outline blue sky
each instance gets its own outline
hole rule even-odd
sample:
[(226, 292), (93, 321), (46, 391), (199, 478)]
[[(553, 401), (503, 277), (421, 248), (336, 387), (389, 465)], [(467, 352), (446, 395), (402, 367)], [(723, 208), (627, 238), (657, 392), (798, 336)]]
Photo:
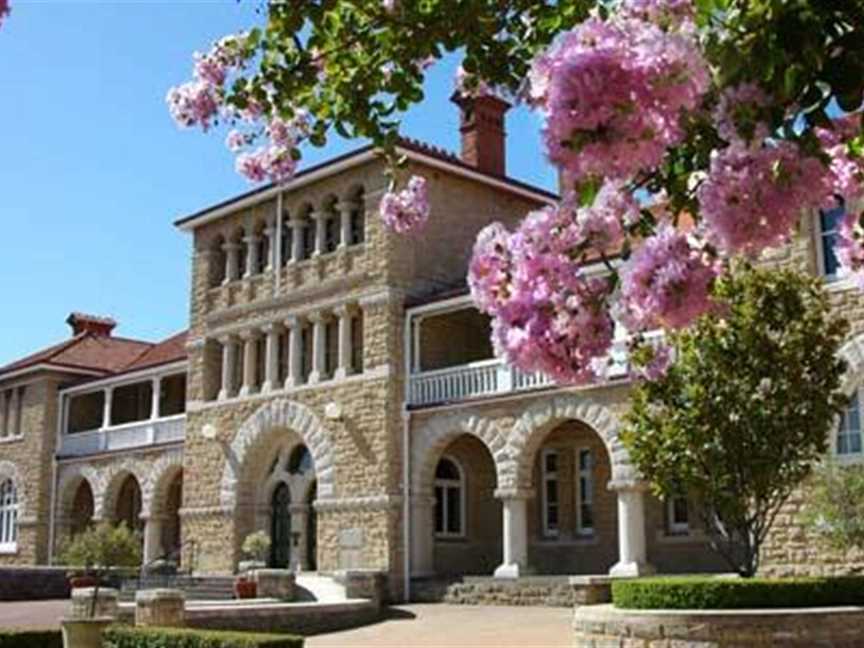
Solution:
[[(64, 318), (73, 310), (113, 316), (119, 321), (118, 336), (160, 339), (187, 326), (190, 241), (171, 225), (175, 218), (249, 189), (248, 183), (234, 173), (231, 154), (223, 146), (224, 135), (177, 130), (163, 102), (167, 88), (190, 77), (192, 51), (206, 48), (212, 40), (258, 21), (253, 1), (175, 2), (32, 2), (12, 0), (12, 14), (0, 28), (0, 120), (3, 144), (0, 156), (0, 314), (0, 365), (68, 336)], [(406, 117), (404, 133), (453, 150), (458, 150), (458, 114), (448, 100), (457, 59), (447, 59), (434, 68), (427, 82), (427, 100)], [(508, 168), (512, 176), (553, 189), (555, 174), (542, 157), (537, 117), (519, 108), (508, 119)], [(304, 151), (304, 164), (314, 163), (354, 147), (357, 143), (333, 141), (325, 148)]]

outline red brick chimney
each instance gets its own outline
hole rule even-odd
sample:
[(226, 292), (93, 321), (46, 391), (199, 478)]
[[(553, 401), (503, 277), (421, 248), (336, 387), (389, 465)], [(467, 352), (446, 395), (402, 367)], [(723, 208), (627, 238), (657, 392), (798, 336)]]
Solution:
[(505, 101), (492, 95), (486, 95), (475, 97), (464, 96), (457, 92), (450, 99), (460, 107), (461, 157), (462, 161), (476, 168), (480, 171), (502, 177), (506, 175), (505, 116), (511, 105)]
[(72, 328), (73, 337), (85, 332), (102, 337), (110, 337), (113, 330), (118, 324), (113, 318), (103, 317), (74, 312), (67, 317), (66, 323)]

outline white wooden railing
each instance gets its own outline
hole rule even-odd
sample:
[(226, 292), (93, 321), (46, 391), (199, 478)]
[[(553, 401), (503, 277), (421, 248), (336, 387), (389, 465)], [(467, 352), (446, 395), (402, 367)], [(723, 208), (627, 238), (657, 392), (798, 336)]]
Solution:
[[(530, 390), (553, 386), (554, 382), (544, 374), (537, 372), (525, 372), (509, 365), (498, 358), (443, 369), (416, 373), (409, 377), (409, 405), (417, 406), (456, 402), (470, 399)], [(626, 337), (615, 340), (610, 355), (611, 362), (606, 374), (606, 380), (619, 380), (629, 376), (629, 367)], [(649, 342), (655, 343), (663, 337), (657, 334), (648, 335)]]
[(83, 456), (119, 450), (129, 449), (182, 441), (185, 439), (185, 414), (154, 420), (142, 421), (95, 430), (76, 433), (63, 434), (60, 441), (59, 456)]

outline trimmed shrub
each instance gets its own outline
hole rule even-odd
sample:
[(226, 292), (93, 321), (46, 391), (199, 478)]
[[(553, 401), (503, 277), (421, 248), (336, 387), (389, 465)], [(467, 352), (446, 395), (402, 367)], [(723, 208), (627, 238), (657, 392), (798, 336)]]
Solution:
[(63, 648), (63, 641), (61, 632), (58, 630), (32, 630), (0, 629), (0, 648)]
[(809, 577), (778, 579), (757, 578), (749, 579), (695, 576), (661, 577), (627, 580), (617, 580), (612, 582), (612, 600), (616, 607), (626, 609), (729, 609), (818, 607), (852, 605), (864, 605), (864, 577)]
[(304, 642), (303, 638), (290, 635), (284, 635), (169, 628), (140, 628), (121, 626), (114, 626), (104, 631), (103, 640), (104, 648), (302, 648)]

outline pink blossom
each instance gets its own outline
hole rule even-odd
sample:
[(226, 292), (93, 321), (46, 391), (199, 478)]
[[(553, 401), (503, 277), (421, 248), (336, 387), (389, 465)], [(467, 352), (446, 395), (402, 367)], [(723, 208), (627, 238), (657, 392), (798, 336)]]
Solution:
[(692, 21), (695, 17), (695, 10), (691, 0), (623, 0), (621, 7), (621, 14), (627, 17), (638, 18), (645, 21), (656, 23), (665, 27), (673, 26), (677, 27), (686, 21)]
[(223, 86), (227, 75), (227, 66), (216, 57), (211, 55), (207, 55), (196, 52), (194, 55), (195, 62), (194, 67), (194, 76), (201, 80), (216, 86)]
[(477, 237), (469, 267), (468, 282), (474, 300), (481, 311), (492, 312), (506, 303), (512, 262), (509, 247), (509, 233), (501, 223), (492, 223), (481, 230)]
[(244, 176), (252, 182), (263, 182), (267, 177), (267, 167), (268, 163), (267, 150), (263, 148), (260, 148), (251, 153), (245, 152), (237, 156), (235, 164), (237, 172)]
[(626, 179), (640, 170), (652, 168), (659, 164), (667, 148), (680, 142), (684, 134), (679, 122), (682, 111), (695, 110), (709, 85), (707, 65), (694, 38), (680, 31), (665, 31), (653, 24), (636, 18), (602, 20), (590, 18), (561, 38), (559, 42), (535, 61), (531, 77), (533, 99), (545, 102), (546, 121), (544, 135), (548, 157), (576, 180), (592, 175)]
[(824, 165), (815, 158), (803, 156), (795, 144), (783, 141), (754, 150), (738, 142), (712, 154), (709, 174), (697, 191), (704, 228), (708, 239), (725, 253), (756, 255), (765, 249), (787, 241), (803, 210), (816, 207), (830, 191), (829, 179)]
[(226, 139), (226, 147), (233, 152), (237, 152), (247, 145), (248, 141), (247, 135), (244, 134), (237, 130), (230, 130)]
[(829, 170), (831, 186), (830, 195), (825, 196), (824, 207), (829, 208), (834, 207), (834, 196), (840, 195), (846, 203), (856, 202), (864, 196), (864, 162), (860, 157), (850, 154), (848, 141), (861, 134), (861, 114), (851, 114), (832, 121), (832, 128), (817, 128), (816, 132), (824, 151), (830, 157)]
[(0, 26), (2, 26), (3, 21), (4, 17), (8, 16), (11, 12), (9, 4), (9, 0), (0, 0)]
[(770, 102), (768, 95), (755, 83), (744, 83), (734, 87), (724, 89), (721, 95), (713, 116), (720, 136), (728, 142), (734, 142), (740, 140), (760, 142), (770, 135), (767, 125), (767, 108)]
[(383, 197), (380, 204), (380, 215), (386, 227), (399, 234), (415, 233), (421, 229), (427, 221), (430, 213), (426, 179), (421, 176), (412, 176), (405, 189), (399, 192), (388, 191)]
[(191, 127), (198, 124), (206, 132), (209, 128), (212, 120), (218, 112), (221, 97), (212, 85), (204, 81), (196, 80), (171, 88), (166, 97), (170, 112), (176, 123), (183, 127)]
[(637, 249), (621, 270), (622, 277), (620, 311), (622, 321), (631, 331), (645, 331), (661, 327), (680, 328), (686, 327), (714, 306), (709, 294), (718, 270), (704, 252), (693, 245), (685, 232), (676, 230), (670, 223), (664, 222), (658, 226), (656, 232)]
[(853, 278), (860, 288), (864, 290), (864, 224), (862, 220), (864, 213), (857, 207), (847, 206), (847, 210), (842, 219), (838, 231), (836, 252), (839, 263), (845, 274)]
[[(574, 216), (577, 234), (574, 243), (581, 248), (586, 248), (600, 254), (617, 253), (625, 238), (625, 229), (635, 225), (641, 216), (639, 206), (631, 194), (618, 182), (608, 181), (603, 184), (594, 201), (590, 206), (575, 209)], [(565, 201), (565, 206), (576, 198), (570, 196)]]
[(632, 372), (636, 377), (645, 379), (651, 381), (659, 380), (665, 376), (674, 361), (674, 356), (673, 349), (667, 344), (662, 343), (651, 346), (651, 358), (645, 364), (633, 367)]

